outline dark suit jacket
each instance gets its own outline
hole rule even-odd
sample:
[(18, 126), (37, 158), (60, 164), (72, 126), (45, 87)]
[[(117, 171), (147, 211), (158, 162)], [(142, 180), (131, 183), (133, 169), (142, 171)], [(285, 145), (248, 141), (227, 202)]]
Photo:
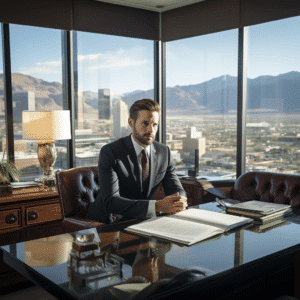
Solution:
[(157, 189), (160, 183), (162, 183), (166, 195), (170, 195), (177, 192), (186, 197), (185, 192), (175, 172), (174, 165), (169, 148), (167, 146), (154, 141), (151, 147), (150, 166), (150, 178), (148, 191), (146, 199), (143, 199), (142, 192), (139, 167), (135, 150), (131, 140), (131, 136), (127, 136), (107, 145), (102, 148), (100, 152), (98, 165), (100, 190), (94, 202), (89, 207), (86, 218), (100, 222), (109, 223), (113, 222), (112, 214), (117, 214), (125, 216), (127, 218), (138, 218), (142, 219), (146, 218), (148, 207), (148, 201), (153, 195)]

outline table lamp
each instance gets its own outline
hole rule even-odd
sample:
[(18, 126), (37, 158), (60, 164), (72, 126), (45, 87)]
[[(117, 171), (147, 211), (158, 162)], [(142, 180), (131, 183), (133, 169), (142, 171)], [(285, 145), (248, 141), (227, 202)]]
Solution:
[(70, 110), (56, 110), (52, 111), (22, 111), (23, 139), (32, 140), (39, 140), (37, 149), (38, 157), (43, 173), (43, 183), (50, 186), (55, 184), (55, 176), (53, 170), (57, 155), (55, 147), (55, 140), (63, 140), (71, 138), (70, 121)]

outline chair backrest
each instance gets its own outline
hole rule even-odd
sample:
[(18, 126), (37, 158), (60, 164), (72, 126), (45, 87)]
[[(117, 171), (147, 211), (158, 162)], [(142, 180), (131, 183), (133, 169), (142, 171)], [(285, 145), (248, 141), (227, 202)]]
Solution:
[(232, 190), (232, 198), (240, 201), (257, 200), (267, 202), (279, 203), (283, 204), (287, 204), (292, 206), (292, 208), (300, 209), (300, 175), (278, 173), (268, 172), (248, 172), (241, 175), (236, 181)]
[(60, 198), (62, 206), (64, 217), (76, 217), (85, 218), (88, 207), (90, 203), (94, 202), (96, 197), (99, 190), (98, 171), (98, 166), (92, 166), (90, 167), (79, 167), (61, 171), (56, 173), (57, 185)]

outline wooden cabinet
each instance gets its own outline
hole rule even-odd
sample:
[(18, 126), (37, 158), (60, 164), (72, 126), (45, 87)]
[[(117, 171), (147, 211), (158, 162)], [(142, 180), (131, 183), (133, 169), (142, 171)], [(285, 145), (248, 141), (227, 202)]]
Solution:
[(20, 227), (22, 226), (21, 221), (21, 209), (12, 209), (8, 210), (0, 211), (0, 229), (3, 230), (7, 230), (7, 229)]
[(39, 187), (35, 187), (31, 188), (24, 188), (15, 190), (10, 194), (0, 197), (0, 234), (17, 230), (51, 221), (59, 220), (63, 218), (61, 206), (57, 190), (55, 188)]
[[(56, 188), (49, 188), (41, 186), (41, 187), (24, 188), (15, 190), (11, 193), (0, 197), (0, 237), (11, 232), (21, 233), (24, 229), (31, 227), (36, 226), (38, 231), (39, 225), (49, 222), (63, 219), (62, 209), (61, 206)], [(0, 252), (0, 286), (1, 292), (13, 285), (22, 283), (27, 284), (27, 280), (22, 276), (5, 264), (2, 259), (2, 255)], [(19, 241), (10, 241), (13, 243)]]
[(56, 204), (40, 205), (26, 208), (26, 214), (25, 212), (26, 218), (26, 225), (34, 224), (38, 224), (56, 220), (58, 220), (62, 219), (62, 217), (61, 208), (59, 203), (54, 203)]

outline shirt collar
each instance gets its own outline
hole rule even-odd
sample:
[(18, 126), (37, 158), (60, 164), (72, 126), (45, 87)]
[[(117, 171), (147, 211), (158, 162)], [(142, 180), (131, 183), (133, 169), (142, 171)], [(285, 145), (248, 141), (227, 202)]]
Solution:
[(149, 158), (150, 155), (151, 145), (149, 145), (145, 148), (141, 146), (141, 145), (137, 143), (133, 137), (132, 133), (131, 135), (131, 139), (135, 150), (137, 157), (140, 154), (143, 149), (145, 149)]

